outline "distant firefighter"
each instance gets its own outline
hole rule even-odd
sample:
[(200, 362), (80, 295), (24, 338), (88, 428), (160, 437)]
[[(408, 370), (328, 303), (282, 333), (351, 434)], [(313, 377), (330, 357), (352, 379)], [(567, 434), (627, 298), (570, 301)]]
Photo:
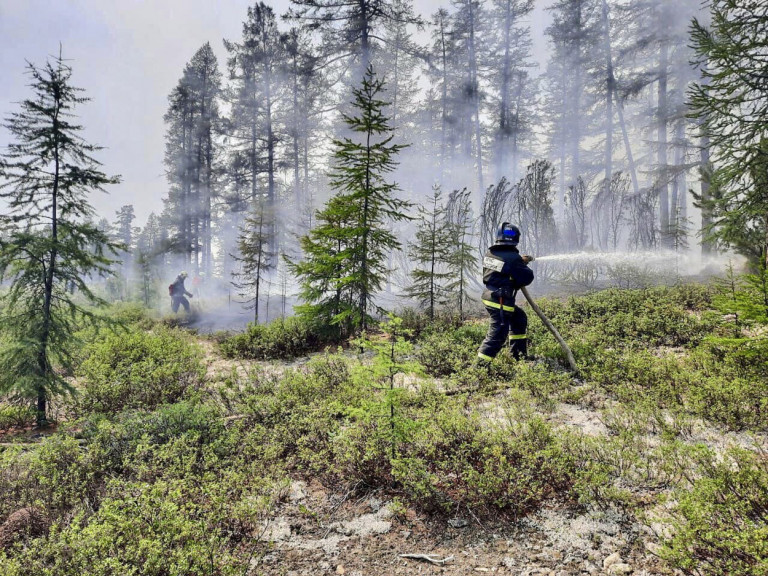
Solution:
[(190, 303), (185, 296), (193, 297), (193, 294), (187, 291), (184, 285), (185, 280), (188, 276), (187, 272), (181, 272), (177, 277), (173, 283), (169, 285), (169, 294), (171, 298), (171, 306), (174, 313), (178, 312), (179, 306), (183, 306), (186, 313), (190, 313)]

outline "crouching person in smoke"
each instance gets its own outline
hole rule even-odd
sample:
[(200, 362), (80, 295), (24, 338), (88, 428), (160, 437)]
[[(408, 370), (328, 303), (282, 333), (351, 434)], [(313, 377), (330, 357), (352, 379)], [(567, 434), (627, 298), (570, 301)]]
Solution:
[(477, 364), (488, 365), (503, 347), (508, 337), (510, 350), (514, 358), (521, 359), (527, 357), (527, 317), (524, 311), (515, 305), (515, 298), (519, 288), (530, 285), (535, 276), (527, 264), (534, 259), (529, 256), (521, 256), (517, 248), (521, 233), (517, 227), (505, 222), (498, 228), (495, 244), (488, 249), (483, 261), (483, 281), (486, 287), (481, 298), (490, 317), (490, 325), (487, 335), (478, 352)]
[(178, 311), (180, 305), (183, 306), (186, 313), (190, 313), (190, 304), (185, 296), (193, 297), (193, 294), (187, 291), (184, 284), (185, 280), (188, 276), (186, 272), (181, 272), (169, 287), (169, 294), (171, 298), (171, 306), (174, 313)]

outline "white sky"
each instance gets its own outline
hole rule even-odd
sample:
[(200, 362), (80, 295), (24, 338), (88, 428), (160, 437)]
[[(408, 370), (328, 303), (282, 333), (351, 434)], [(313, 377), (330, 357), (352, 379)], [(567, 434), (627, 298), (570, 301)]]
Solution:
[[(107, 148), (97, 155), (108, 175), (120, 174), (124, 182), (109, 189), (110, 194), (93, 196), (91, 201), (101, 215), (113, 221), (115, 210), (125, 204), (134, 204), (137, 215), (136, 225), (143, 225), (150, 211), (160, 212), (166, 189), (163, 163), (165, 126), (162, 119), (167, 107), (167, 97), (180, 78), (184, 66), (200, 46), (209, 41), (218, 57), (220, 69), (224, 72), (226, 55), (221, 39), (238, 40), (247, 7), (254, 2), (243, 0), (0, 0), (0, 117), (19, 109), (16, 103), (31, 95), (25, 70), (26, 60), (41, 67), (49, 55), (57, 54), (61, 43), (64, 56), (73, 67), (73, 84), (84, 89), (92, 101), (80, 107), (81, 123), (85, 126), (84, 136), (90, 142)], [(545, 46), (543, 31), (547, 21), (543, 8), (550, 1), (538, 0), (532, 23), (537, 61), (543, 62)], [(448, 5), (448, 0), (414, 0), (416, 11), (426, 18), (440, 6)], [(287, 10), (288, 0), (267, 0), (279, 16)], [(0, 147), (7, 145), (9, 138), (7, 131), (0, 128)]]

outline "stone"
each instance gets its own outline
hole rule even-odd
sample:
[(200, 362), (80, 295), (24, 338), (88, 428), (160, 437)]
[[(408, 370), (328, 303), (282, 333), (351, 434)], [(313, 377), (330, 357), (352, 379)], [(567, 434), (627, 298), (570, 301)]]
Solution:
[(608, 570), (612, 565), (623, 562), (619, 552), (615, 552), (607, 556), (603, 561), (603, 569)]
[(598, 574), (600, 571), (598, 567), (594, 564), (591, 562), (587, 560), (586, 562), (585, 560), (583, 567), (583, 571), (586, 572), (591, 575), (594, 574)]
[(343, 565), (342, 564), (338, 564), (340, 565), (337, 565), (335, 572), (338, 575), (343, 575), (345, 574), (345, 570)]
[(608, 569), (608, 574), (613, 575), (621, 575), (632, 574), (633, 570), (632, 566), (626, 563), (619, 562), (611, 565)]
[(456, 528), (463, 528), (467, 526), (469, 524), (467, 520), (463, 518), (456, 517), (448, 520), (448, 524), (453, 527)]

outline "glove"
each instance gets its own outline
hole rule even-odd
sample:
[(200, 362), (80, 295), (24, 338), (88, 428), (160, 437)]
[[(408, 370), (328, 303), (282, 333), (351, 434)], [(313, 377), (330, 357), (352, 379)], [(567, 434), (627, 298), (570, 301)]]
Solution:
[(525, 264), (527, 264), (534, 261), (535, 259), (533, 256), (529, 255), (524, 255), (523, 254), (522, 259)]

